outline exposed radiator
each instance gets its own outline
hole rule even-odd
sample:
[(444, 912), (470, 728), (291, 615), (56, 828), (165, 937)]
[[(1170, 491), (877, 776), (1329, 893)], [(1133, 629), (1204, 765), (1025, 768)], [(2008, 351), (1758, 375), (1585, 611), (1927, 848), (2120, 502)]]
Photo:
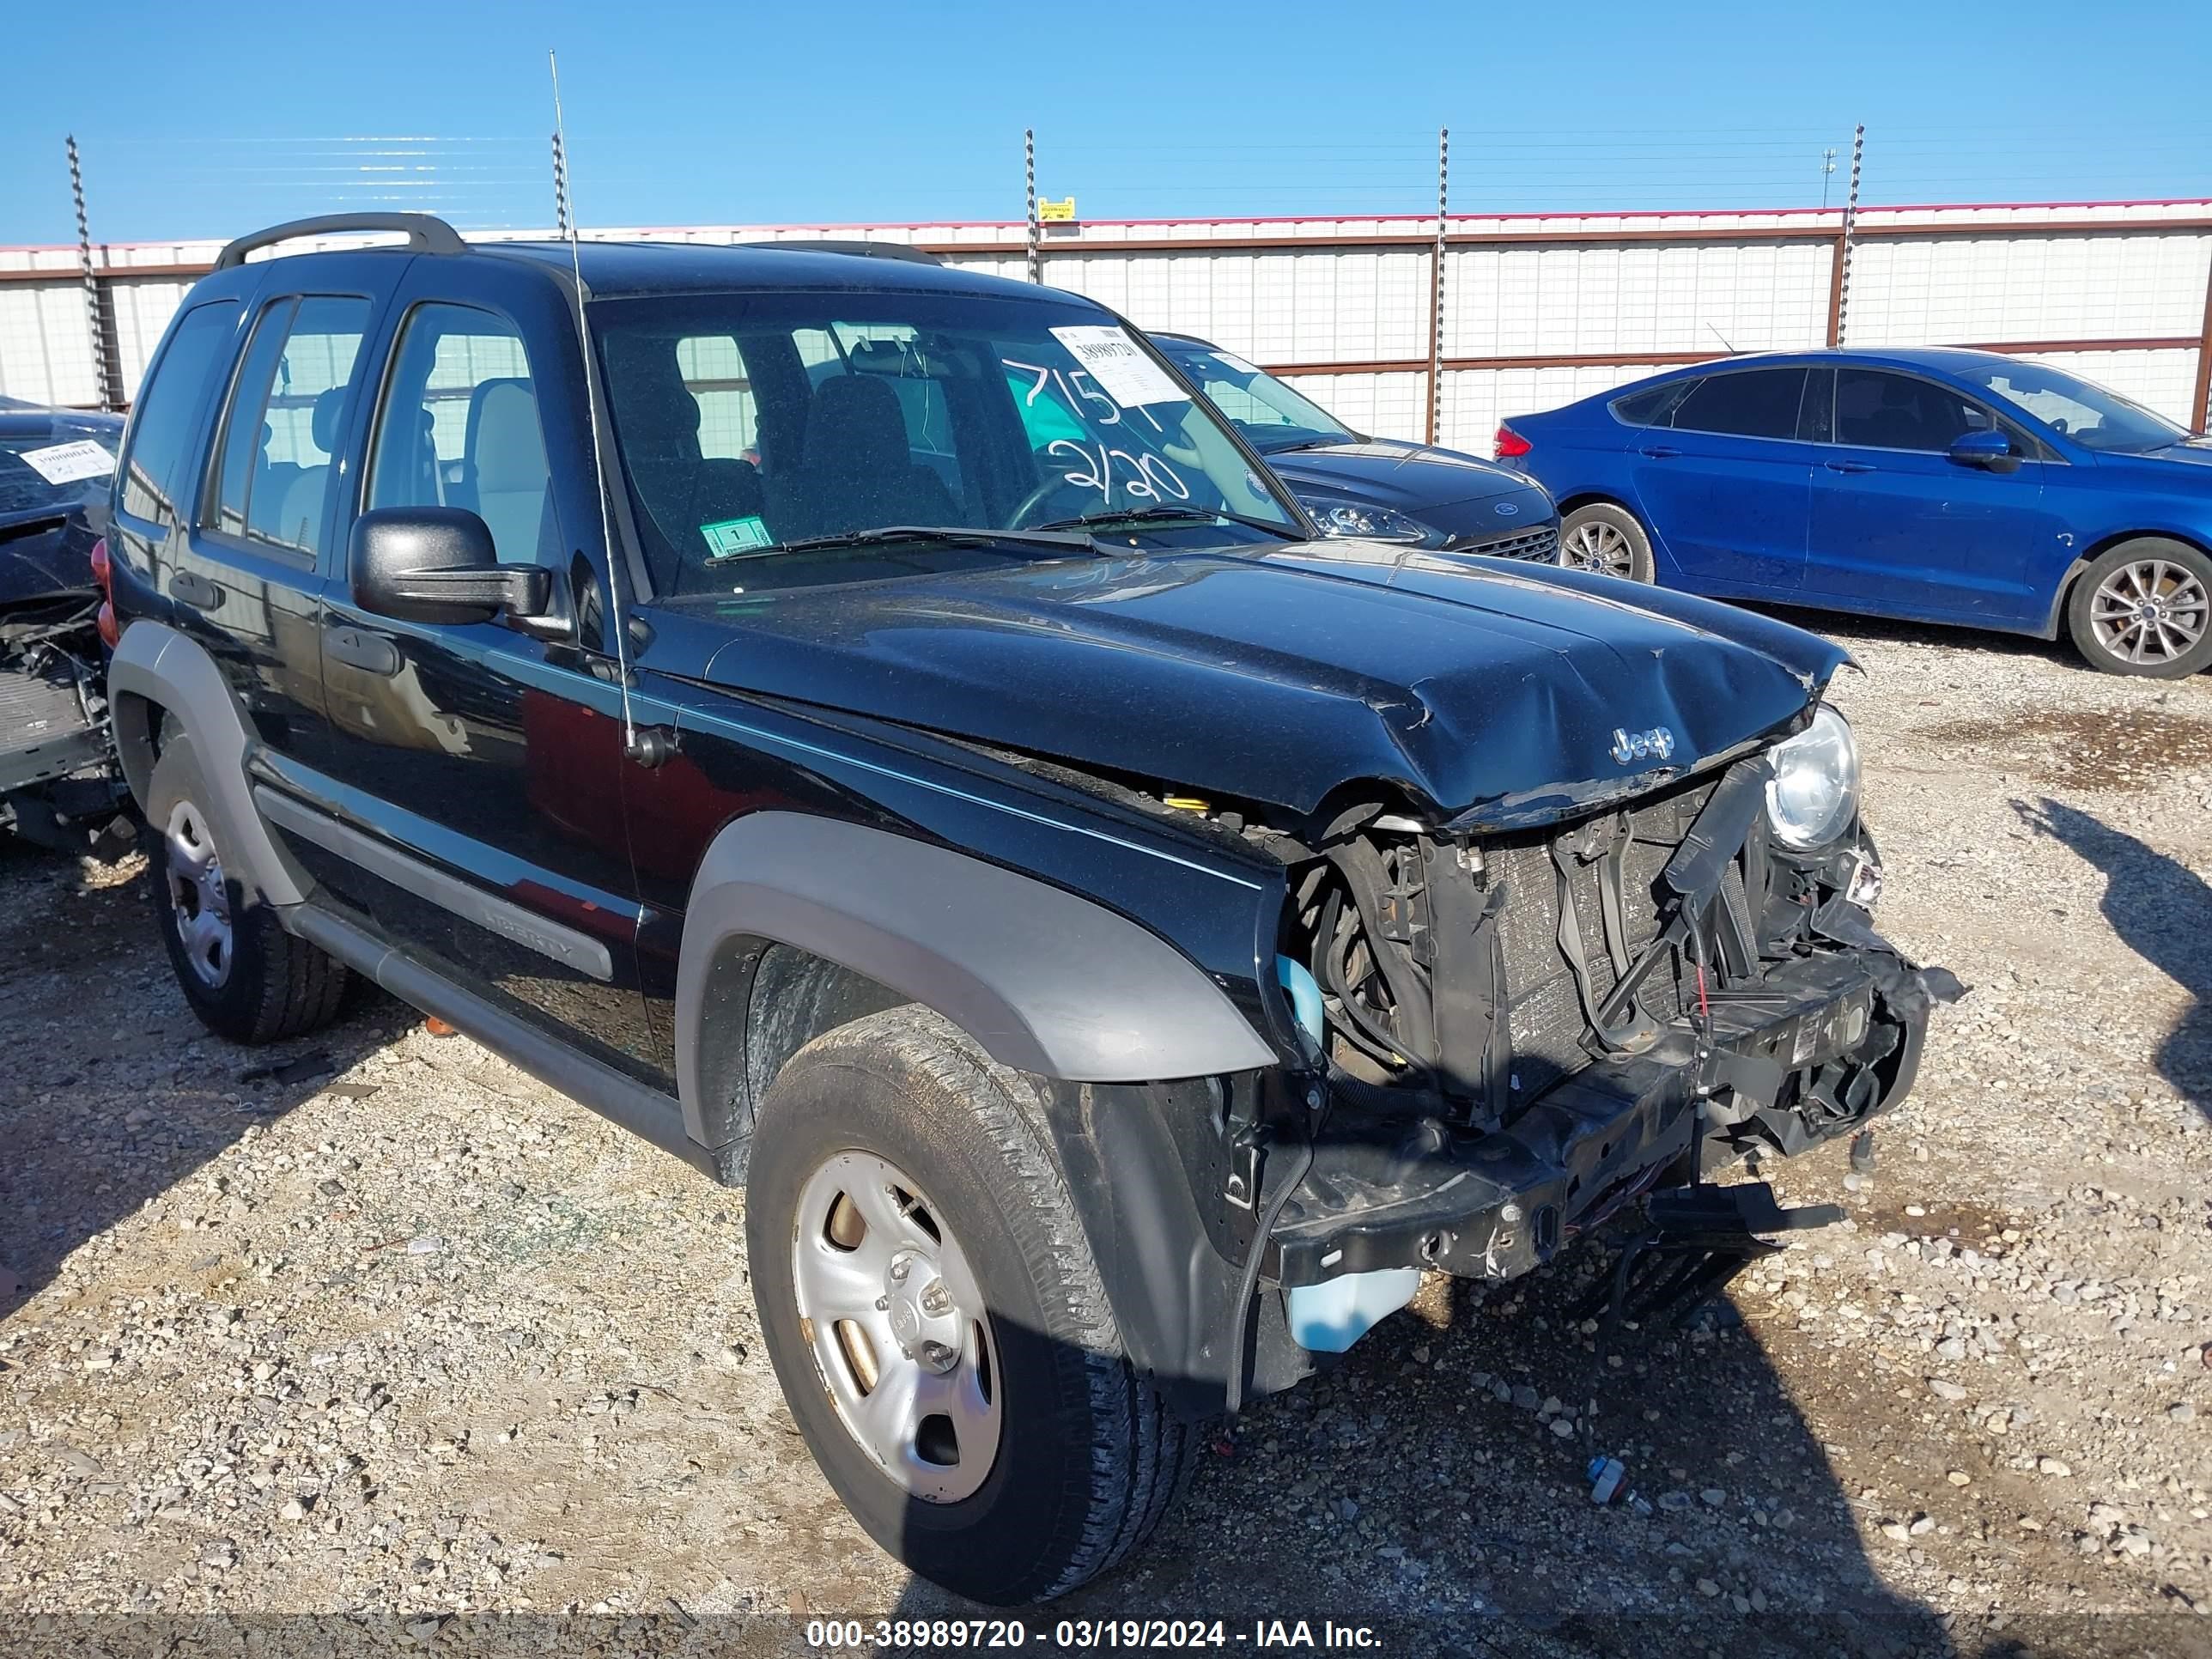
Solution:
[[(1587, 1022), (1571, 970), (1559, 945), (1559, 874), (1551, 850), (1554, 837), (1565, 836), (1572, 846), (1574, 828), (1485, 844), (1490, 879), (1510, 884), (1499, 921), (1514, 1060), (1510, 1099), (1525, 1101), (1592, 1058), (1583, 1042)], [(1639, 802), (1627, 812), (1632, 838), (1623, 854), (1622, 905), (1626, 953), (1632, 961), (1658, 934), (1662, 919), (1661, 874), (1713, 787), (1709, 781)], [(1567, 860), (1582, 946), (1595, 993), (1601, 1000), (1618, 979), (1606, 942), (1601, 861)], [(1644, 1006), (1662, 1023), (1683, 1013), (1680, 986), (1673, 972), (1661, 968), (1644, 981), (1640, 995)]]

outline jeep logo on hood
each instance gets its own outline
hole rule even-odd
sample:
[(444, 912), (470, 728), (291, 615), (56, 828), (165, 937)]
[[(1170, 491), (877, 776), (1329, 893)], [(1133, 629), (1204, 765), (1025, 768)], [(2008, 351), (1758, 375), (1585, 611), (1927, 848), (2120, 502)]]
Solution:
[(1616, 762), (1625, 765), (1636, 759), (1654, 758), (1663, 761), (1670, 757), (1675, 747), (1674, 735), (1668, 727), (1662, 726), (1632, 733), (1622, 728), (1615, 728), (1610, 754)]

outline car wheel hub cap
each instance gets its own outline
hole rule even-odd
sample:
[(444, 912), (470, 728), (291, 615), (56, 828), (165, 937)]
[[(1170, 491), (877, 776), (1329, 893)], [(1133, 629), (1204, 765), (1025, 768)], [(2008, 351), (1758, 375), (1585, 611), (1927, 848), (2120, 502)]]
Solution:
[(899, 1168), (873, 1154), (842, 1152), (823, 1163), (803, 1188), (794, 1219), (793, 1280), (801, 1331), (842, 1425), (886, 1475), (915, 1498), (949, 1504), (972, 1495), (988, 1477), (1000, 1448), (1001, 1421), (997, 1355), (984, 1303), (965, 1255), (942, 1214)]
[(2120, 566), (2106, 577), (2091, 598), (2091, 623), (2098, 643), (2114, 658), (2132, 663), (2163, 663), (2179, 658), (2203, 641), (2212, 611), (2204, 585), (2189, 568), (2168, 561), (2147, 560)]
[(1615, 526), (1594, 520), (1577, 526), (1561, 544), (1561, 563), (1570, 568), (1625, 576), (1632, 571), (1632, 556), (1627, 537)]
[(224, 874), (204, 816), (191, 802), (181, 800), (172, 810), (164, 830), (169, 901), (174, 926), (185, 957), (197, 978), (211, 989), (226, 984), (233, 963), (234, 933), (228, 891)]

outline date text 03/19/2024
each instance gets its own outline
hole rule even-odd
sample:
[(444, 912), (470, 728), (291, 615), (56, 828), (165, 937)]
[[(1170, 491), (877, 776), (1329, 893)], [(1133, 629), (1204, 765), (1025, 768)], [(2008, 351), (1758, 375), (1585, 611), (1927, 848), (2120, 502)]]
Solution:
[(1018, 1649), (1034, 1644), (1061, 1650), (1229, 1648), (1241, 1647), (1256, 1650), (1380, 1650), (1381, 1638), (1370, 1627), (1323, 1620), (1261, 1619), (1241, 1628), (1221, 1620), (1064, 1619), (1035, 1631), (1018, 1617), (967, 1620), (811, 1620), (805, 1628), (807, 1646), (831, 1650)]

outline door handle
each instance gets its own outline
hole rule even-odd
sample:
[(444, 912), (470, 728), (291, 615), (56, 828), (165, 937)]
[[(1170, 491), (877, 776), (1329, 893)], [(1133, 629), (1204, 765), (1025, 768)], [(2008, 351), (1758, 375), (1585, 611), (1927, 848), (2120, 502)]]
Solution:
[(180, 570), (173, 573), (169, 584), (169, 591), (175, 599), (203, 611), (214, 609), (221, 604), (222, 592), (214, 582), (191, 571)]
[(393, 641), (385, 635), (352, 626), (337, 626), (325, 631), (324, 645), (325, 655), (343, 664), (385, 678), (397, 677), (404, 666), (402, 655)]
[(1683, 452), (1675, 447), (1655, 445), (1642, 447), (1639, 453), (1645, 457), (1655, 459), (1679, 458)]
[(1835, 460), (1825, 460), (1822, 464), (1826, 469), (1837, 473), (1851, 475), (1872, 473), (1877, 470), (1873, 465), (1866, 463)]

